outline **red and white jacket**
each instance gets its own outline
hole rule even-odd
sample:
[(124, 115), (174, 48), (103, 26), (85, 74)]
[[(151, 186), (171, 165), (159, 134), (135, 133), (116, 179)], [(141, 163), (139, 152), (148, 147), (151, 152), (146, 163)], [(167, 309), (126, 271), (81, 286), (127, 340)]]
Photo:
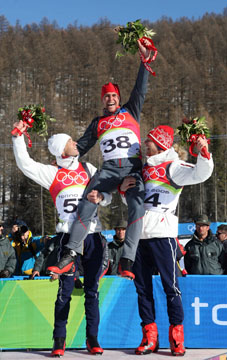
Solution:
[(213, 169), (213, 163), (212, 154), (209, 160), (199, 154), (195, 165), (181, 160), (179, 159), (178, 155), (173, 148), (171, 148), (161, 153), (147, 158), (147, 162), (143, 168), (143, 174), (145, 185), (145, 200), (144, 204), (145, 208), (145, 214), (143, 220), (143, 227), (141, 237), (141, 239), (154, 238), (172, 237), (176, 238), (178, 235), (178, 218), (175, 214), (175, 212), (181, 191), (184, 186), (196, 184), (206, 181), (211, 176)]
[[(35, 161), (29, 156), (24, 138), (24, 135), (12, 138), (13, 142), (13, 150), (17, 165), (22, 172), (29, 178), (46, 189), (50, 191), (52, 197), (58, 212), (59, 222), (56, 227), (56, 232), (70, 233), (71, 227), (76, 215), (76, 208), (82, 196), (90, 177), (94, 175), (97, 169), (89, 163), (86, 163), (87, 172), (83, 165), (78, 161), (78, 157), (70, 157), (63, 159), (60, 157), (56, 157), (57, 165), (59, 166), (47, 165)], [(102, 231), (102, 226), (97, 216), (92, 221), (89, 233), (99, 232)], [(103, 193), (104, 198), (100, 205), (105, 206), (109, 205), (112, 198), (111, 194)]]

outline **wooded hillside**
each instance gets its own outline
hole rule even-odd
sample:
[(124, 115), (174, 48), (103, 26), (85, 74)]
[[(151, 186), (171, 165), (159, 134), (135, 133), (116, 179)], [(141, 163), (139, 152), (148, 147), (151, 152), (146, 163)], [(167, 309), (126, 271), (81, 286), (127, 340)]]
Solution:
[[(123, 103), (127, 101), (134, 84), (140, 60), (138, 55), (127, 55), (116, 61), (115, 55), (120, 46), (116, 44), (117, 36), (113, 29), (117, 25), (104, 20), (91, 27), (70, 26), (66, 29), (61, 29), (55, 24), (50, 24), (46, 18), (39, 25), (35, 24), (23, 28), (19, 25), (12, 27), (4, 16), (0, 16), (0, 117), (1, 121), (0, 166), (0, 196), (1, 200), (0, 217), (10, 226), (14, 218), (23, 218), (30, 226), (34, 234), (54, 233), (56, 214), (49, 193), (25, 177), (16, 166), (12, 150), (11, 131), (13, 124), (17, 118), (18, 107), (31, 103), (44, 104), (47, 113), (56, 118), (57, 122), (49, 126), (48, 135), (60, 132), (65, 132), (71, 135), (75, 140), (81, 136), (92, 119), (103, 112), (100, 99), (101, 86), (105, 83), (111, 81), (119, 84)], [(183, 117), (206, 116), (211, 133), (211, 143), (210, 147), (214, 157), (215, 167), (212, 177), (203, 184), (185, 187), (183, 191), (178, 209), (180, 222), (190, 221), (200, 212), (206, 213), (212, 221), (227, 221), (226, 201), (227, 113), (227, 44), (226, 40), (227, 28), (227, 10), (222, 15), (208, 14), (196, 21), (183, 18), (175, 22), (167, 17), (154, 23), (144, 22), (147, 28), (152, 28), (156, 33), (153, 40), (158, 50), (156, 61), (151, 65), (157, 76), (149, 75), (149, 85), (141, 119), (141, 134), (142, 140), (151, 128), (160, 124), (166, 124), (175, 128), (180, 125)], [(116, 193), (113, 202), (108, 208), (100, 210), (104, 228), (110, 229), (120, 216), (126, 216), (126, 210)], [(49, 164), (54, 159), (48, 152), (46, 143), (42, 138), (32, 135), (33, 146), (29, 151), (32, 157), (37, 161)], [(98, 144), (83, 158), (100, 168), (102, 161)], [(188, 161), (195, 162), (195, 158), (189, 156)]]

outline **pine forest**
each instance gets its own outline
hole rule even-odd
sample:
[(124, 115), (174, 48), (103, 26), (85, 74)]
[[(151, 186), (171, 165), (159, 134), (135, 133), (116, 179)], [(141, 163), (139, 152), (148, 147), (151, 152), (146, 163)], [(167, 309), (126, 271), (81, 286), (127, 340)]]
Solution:
[[(27, 104), (44, 104), (47, 113), (56, 118), (56, 122), (49, 123), (48, 136), (62, 132), (69, 134), (75, 141), (80, 137), (95, 116), (102, 115), (101, 92), (102, 85), (110, 81), (119, 85), (121, 92), (122, 105), (126, 102), (134, 85), (140, 61), (139, 55), (128, 54), (118, 59), (114, 58), (116, 53), (122, 46), (116, 43), (117, 37), (114, 28), (120, 24), (112, 24), (106, 19), (102, 19), (96, 24), (90, 27), (70, 25), (65, 29), (59, 28), (57, 23), (51, 23), (45, 18), (38, 24), (21, 27), (19, 23), (15, 26), (10, 26), (3, 14), (0, 18), (0, 118), (1, 122), (0, 163), (0, 217), (9, 228), (15, 218), (24, 219), (35, 235), (54, 234), (57, 215), (49, 192), (25, 177), (16, 165), (12, 147), (11, 131), (17, 118), (18, 108)], [(207, 14), (195, 21), (184, 18), (174, 22), (167, 17), (153, 23), (142, 21), (147, 28), (154, 30), (153, 41), (158, 50), (158, 55), (151, 68), (156, 72), (156, 76), (149, 75), (148, 90), (141, 117), (141, 138), (143, 143), (148, 131), (158, 125), (169, 125), (176, 129), (181, 124), (184, 117), (188, 118), (205, 116), (210, 130), (210, 147), (214, 160), (214, 170), (212, 175), (205, 183), (184, 187), (177, 211), (180, 222), (191, 222), (197, 214), (206, 213), (211, 221), (227, 222), (227, 189), (226, 185), (227, 169), (227, 134), (227, 7), (221, 15)], [(116, 191), (110, 206), (99, 210), (104, 229), (111, 229), (118, 219), (127, 217), (127, 210)], [(32, 133), (32, 147), (28, 150), (31, 157), (36, 161), (49, 164), (54, 160), (47, 147), (47, 140)], [(100, 169), (102, 159), (98, 144), (82, 158)], [(188, 162), (196, 163), (196, 158), (188, 155)], [(175, 142), (179, 141), (176, 135)]]

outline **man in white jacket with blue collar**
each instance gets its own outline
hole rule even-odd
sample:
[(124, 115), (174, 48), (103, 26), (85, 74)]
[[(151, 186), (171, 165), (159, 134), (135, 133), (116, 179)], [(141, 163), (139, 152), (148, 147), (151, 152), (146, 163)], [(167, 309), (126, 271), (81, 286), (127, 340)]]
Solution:
[[(30, 158), (23, 135), (19, 137), (17, 133), (13, 138), (13, 149), (17, 165), (25, 175), (40, 185), (49, 190), (55, 204), (58, 214), (59, 221), (56, 228), (56, 232), (63, 247), (68, 241), (72, 224), (76, 216), (76, 211), (78, 203), (86, 193), (86, 187), (96, 172), (96, 168), (89, 163), (80, 163), (78, 160), (78, 153), (77, 144), (68, 134), (57, 134), (52, 136), (48, 141), (48, 148), (52, 155), (56, 156), (56, 166), (52, 165), (47, 165), (37, 162)], [(101, 224), (97, 216), (92, 221), (90, 231), (84, 243), (84, 253), (82, 260), (84, 271), (85, 311), (87, 324), (86, 331), (86, 339), (87, 349), (93, 354), (102, 354), (103, 350), (100, 346), (97, 339), (99, 320), (98, 291), (98, 284), (102, 269), (103, 247), (101, 235)], [(72, 291), (74, 287), (74, 278), (75, 266), (71, 265), (66, 274), (59, 277), (59, 289), (55, 306), (55, 320), (53, 336), (54, 342), (52, 356), (62, 356), (65, 350), (66, 328)], [(86, 195), (89, 201), (103, 205), (108, 205), (111, 201), (111, 195), (94, 191)], [(22, 120), (13, 125), (18, 128), (22, 134), (25, 129)], [(53, 274), (52, 278), (58, 277)]]
[[(207, 140), (199, 137), (196, 144), (199, 153), (196, 165), (180, 160), (177, 153), (172, 146), (173, 143), (174, 131), (171, 127), (164, 125), (160, 125), (149, 132), (145, 141), (147, 161), (142, 170), (145, 187), (145, 201), (144, 201), (145, 213), (141, 237), (137, 250), (136, 257), (133, 267), (135, 277), (134, 281), (138, 295), (138, 299), (139, 313), (142, 320), (142, 326), (143, 336), (141, 344), (136, 350), (136, 354), (140, 355), (158, 351), (159, 346), (157, 326), (155, 322), (154, 300), (153, 296), (152, 277), (155, 268), (159, 272), (164, 290), (166, 294), (168, 315), (170, 324), (169, 331), (169, 341), (172, 354), (178, 356), (183, 356), (185, 352), (184, 343), (183, 320), (184, 316), (180, 291), (177, 276), (177, 266), (176, 255), (177, 245), (176, 238), (178, 235), (178, 219), (175, 213), (177, 205), (183, 186), (201, 183), (208, 179), (211, 175), (213, 170), (213, 162), (211, 153), (206, 156), (204, 150), (204, 146), (208, 150)], [(129, 177), (124, 180), (121, 186), (120, 190), (124, 192), (135, 185), (135, 178)]]

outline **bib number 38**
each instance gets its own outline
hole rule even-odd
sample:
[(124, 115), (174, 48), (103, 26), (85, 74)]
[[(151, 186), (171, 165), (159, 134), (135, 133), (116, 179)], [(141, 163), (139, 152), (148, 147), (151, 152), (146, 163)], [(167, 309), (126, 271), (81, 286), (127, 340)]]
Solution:
[(131, 147), (131, 143), (129, 141), (129, 137), (125, 136), (118, 136), (120, 137), (116, 137), (116, 139), (109, 139), (102, 144), (107, 147), (109, 147), (104, 150), (104, 153), (108, 153), (114, 150), (118, 147), (119, 148), (129, 148)]

